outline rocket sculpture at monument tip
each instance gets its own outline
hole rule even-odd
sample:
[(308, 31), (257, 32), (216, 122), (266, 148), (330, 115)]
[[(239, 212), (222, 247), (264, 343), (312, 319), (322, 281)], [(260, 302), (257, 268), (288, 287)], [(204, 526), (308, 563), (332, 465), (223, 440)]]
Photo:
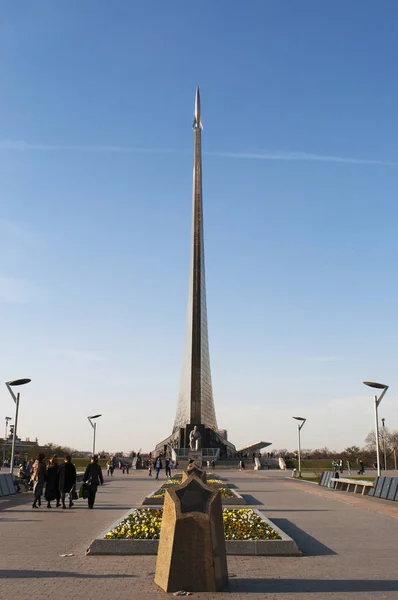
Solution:
[(195, 102), (195, 109), (194, 114), (193, 129), (198, 128), (202, 129), (203, 128), (200, 116), (200, 96), (199, 85), (196, 89)]

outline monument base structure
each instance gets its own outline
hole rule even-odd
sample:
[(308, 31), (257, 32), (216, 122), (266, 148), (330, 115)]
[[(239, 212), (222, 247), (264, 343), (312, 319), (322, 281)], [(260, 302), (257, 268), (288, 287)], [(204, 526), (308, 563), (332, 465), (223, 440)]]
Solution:
[(189, 277), (186, 335), (180, 391), (175, 421), (172, 434), (156, 446), (155, 454), (189, 460), (189, 451), (202, 452), (202, 461), (235, 458), (236, 449), (218, 429), (214, 404), (210, 364), (207, 315), (205, 272), (203, 214), (202, 187), (202, 164), (201, 141), (202, 128), (199, 87), (196, 91), (193, 127), (194, 137), (194, 154), (193, 177), (191, 255)]
[(234, 445), (214, 431), (208, 428), (204, 425), (197, 426), (200, 430), (201, 434), (202, 446), (199, 450), (192, 450), (189, 445), (189, 436), (195, 425), (188, 424), (185, 428), (180, 428), (167, 438), (156, 445), (155, 451), (155, 455), (161, 455), (170, 457), (174, 460), (188, 460), (192, 458), (195, 462), (202, 462), (233, 459), (236, 458), (236, 449)]

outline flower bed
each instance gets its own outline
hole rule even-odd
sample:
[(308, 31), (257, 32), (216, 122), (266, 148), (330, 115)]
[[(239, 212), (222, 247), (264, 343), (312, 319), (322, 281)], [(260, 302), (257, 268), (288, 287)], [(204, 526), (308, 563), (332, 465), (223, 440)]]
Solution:
[[(237, 510), (223, 509), (223, 515), (225, 538), (227, 540), (256, 540), (281, 539), (280, 535), (273, 529), (251, 509), (243, 509)], [(135, 509), (118, 525), (104, 536), (105, 539), (159, 539), (162, 519), (162, 511), (158, 509)]]
[[(166, 479), (163, 483), (163, 486), (173, 485), (177, 485), (181, 483), (182, 483), (182, 474), (181, 472), (179, 473), (174, 473), (171, 477), (170, 479)], [(212, 480), (215, 482), (212, 484), (221, 485), (225, 485), (223, 481), (216, 475), (214, 473), (210, 473), (205, 471), (206, 473), (207, 481)]]
[[(221, 491), (222, 503), (228, 506), (243, 505), (247, 504), (244, 498), (234, 490), (227, 487), (220, 487), (219, 490)], [(148, 506), (154, 506), (163, 505), (165, 497), (167, 487), (166, 486), (157, 490), (148, 496), (144, 498), (142, 504)], [(211, 486), (214, 487), (217, 489), (217, 486)]]
[(164, 487), (174, 485), (180, 485), (182, 482), (182, 480), (175, 477), (169, 479), (163, 483), (163, 485)]
[[(219, 486), (225, 486), (225, 483), (220, 479), (212, 474), (207, 474), (207, 480), (206, 484), (208, 485)], [(177, 474), (172, 477), (172, 478), (167, 480), (163, 483), (162, 487), (167, 487), (173, 485), (178, 485), (182, 483), (182, 476), (179, 475), (181, 474)]]
[(281, 536), (266, 522), (255, 512), (251, 509), (223, 509), (224, 534), (226, 540), (280, 540)]
[[(226, 539), (226, 550), (228, 555), (236, 555), (291, 556), (302, 556), (294, 541), (256, 509), (223, 509), (224, 528)], [(135, 508), (127, 512), (110, 528), (94, 539), (87, 551), (88, 555), (157, 555), (162, 517), (162, 509), (148, 508), (149, 509)]]
[(229, 488), (227, 487), (223, 487), (218, 490), (221, 492), (221, 496), (223, 499), (234, 498), (236, 494)]
[[(220, 490), (222, 498), (234, 498), (236, 494), (233, 493), (230, 489), (226, 487), (221, 487)], [(157, 491), (150, 496), (150, 498), (164, 498), (166, 493), (166, 489), (165, 488), (161, 488), (161, 489)]]
[(222, 486), (224, 485), (224, 482), (222, 480), (212, 477), (214, 478), (211, 478), (207, 479), (207, 485)]
[(105, 539), (159, 539), (162, 517), (162, 510), (156, 509), (135, 509), (120, 524), (104, 536)]

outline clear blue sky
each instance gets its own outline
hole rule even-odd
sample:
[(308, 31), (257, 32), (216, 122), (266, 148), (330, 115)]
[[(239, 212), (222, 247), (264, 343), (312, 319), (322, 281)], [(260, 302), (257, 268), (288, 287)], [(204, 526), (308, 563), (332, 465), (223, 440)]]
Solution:
[[(150, 449), (171, 432), (177, 402), (185, 331), (191, 211), (192, 125), (195, 86), (200, 84), (202, 99), (205, 223), (209, 333), (215, 401), (219, 424), (238, 446), (260, 439), (272, 441), (275, 448), (295, 448), (297, 431), (291, 416), (297, 413), (309, 417), (303, 433), (303, 447), (362, 445), (373, 424), (372, 391), (360, 382), (369, 378), (392, 386), (380, 408), (390, 429), (397, 429), (397, 303), (398, 81), (396, 74), (398, 5), (394, 0), (346, 2), (238, 0), (153, 2), (28, 0), (4, 4), (1, 10), (0, 181), (0, 369), (3, 380), (30, 376), (33, 382), (22, 390), (20, 435), (90, 449), (91, 431), (86, 416), (94, 411), (104, 413), (98, 427), (98, 446), (110, 450)], [(5, 387), (1, 394), (3, 415), (13, 415), (13, 403)]]

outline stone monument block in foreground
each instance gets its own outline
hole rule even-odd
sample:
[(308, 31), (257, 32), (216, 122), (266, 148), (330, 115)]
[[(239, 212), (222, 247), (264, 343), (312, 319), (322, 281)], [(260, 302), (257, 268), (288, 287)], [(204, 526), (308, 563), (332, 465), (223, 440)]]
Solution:
[(155, 583), (166, 592), (175, 592), (179, 590), (194, 592), (215, 592), (223, 590), (228, 582), (228, 576), (222, 510), (221, 494), (203, 483), (197, 476), (193, 474), (181, 484), (166, 490), (155, 577)]
[(188, 479), (191, 475), (195, 475), (198, 478), (205, 484), (207, 483), (207, 478), (206, 473), (207, 472), (202, 469), (196, 464), (192, 463), (187, 467), (186, 471), (183, 471), (182, 476), (182, 482), (183, 482)]
[(188, 457), (191, 465), (193, 461), (195, 463), (199, 466), (202, 467), (203, 461), (202, 452), (201, 450), (197, 451), (188, 450)]

